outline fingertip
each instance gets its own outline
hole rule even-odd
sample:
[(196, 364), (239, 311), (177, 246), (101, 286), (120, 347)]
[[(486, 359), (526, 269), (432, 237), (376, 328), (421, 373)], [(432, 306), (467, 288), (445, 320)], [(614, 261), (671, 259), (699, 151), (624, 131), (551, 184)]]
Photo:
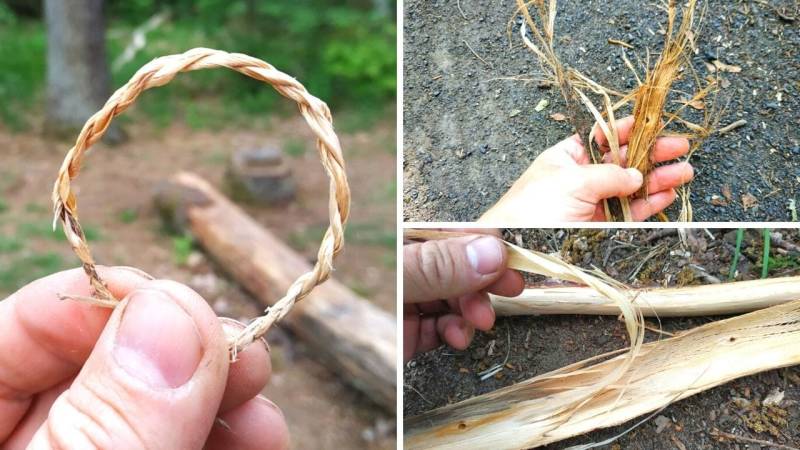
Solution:
[(507, 297), (514, 297), (520, 294), (524, 288), (524, 280), (521, 274), (515, 270), (508, 269), (499, 280), (487, 288), (487, 292)]
[(451, 315), (452, 319), (447, 321), (443, 326), (442, 335), (442, 340), (450, 346), (458, 350), (465, 350), (468, 346), (471, 340), (474, 330), (463, 318)]
[(473, 327), (483, 331), (487, 331), (492, 328), (495, 318), (495, 313), (487, 294), (483, 293), (475, 293), (462, 297), (459, 301), (464, 319), (470, 323)]
[(652, 161), (656, 163), (664, 162), (678, 158), (687, 154), (690, 148), (690, 143), (687, 138), (678, 136), (665, 136), (657, 139), (652, 154)]
[[(618, 139), (620, 145), (626, 144), (629, 139), (630, 132), (634, 122), (634, 116), (628, 116), (626, 117), (615, 121)], [(595, 123), (594, 128), (594, 132), (595, 142), (600, 146), (602, 151), (607, 151), (609, 148), (608, 140), (599, 124)]]
[[(268, 343), (261, 337), (255, 341), (237, 354), (237, 359), (230, 364), (225, 390), (220, 407), (220, 412), (225, 412), (241, 405), (258, 394), (268, 382), (271, 375), (271, 362)], [(244, 324), (229, 318), (219, 318), (229, 342), (245, 328)]]
[(281, 450), (289, 448), (290, 437), (287, 424), (282, 412), (274, 403), (261, 396), (257, 396), (236, 408), (219, 416), (212, 429), (204, 448), (208, 450), (234, 449), (241, 450)]
[(628, 168), (624, 169), (626, 173), (630, 180), (631, 184), (635, 184), (637, 186), (637, 190), (643, 183), (643, 175), (638, 169), (634, 168)]
[(668, 189), (663, 191), (655, 193), (649, 195), (647, 199), (638, 199), (631, 203), (631, 210), (635, 221), (642, 221), (647, 219), (653, 215), (662, 211), (674, 202), (677, 197), (677, 191), (674, 189)]

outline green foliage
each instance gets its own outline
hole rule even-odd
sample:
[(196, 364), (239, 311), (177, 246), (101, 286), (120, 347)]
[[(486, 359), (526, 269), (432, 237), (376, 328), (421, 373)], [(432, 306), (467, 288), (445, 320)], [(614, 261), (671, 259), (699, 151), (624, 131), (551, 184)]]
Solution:
[(28, 254), (14, 259), (6, 266), (0, 267), (0, 291), (9, 292), (13, 292), (28, 283), (34, 280), (51, 274), (66, 268), (66, 264), (60, 255), (54, 252)]
[[(57, 229), (53, 231), (51, 222), (39, 220), (32, 222), (22, 222), (17, 227), (17, 235), (25, 239), (36, 238), (44, 238), (56, 241), (66, 241), (66, 237), (61, 229), (60, 221), (57, 225)], [(97, 228), (90, 226), (83, 226), (83, 231), (87, 241), (96, 241), (102, 238), (100, 232)]]
[(788, 256), (778, 255), (774, 257), (770, 256), (768, 260), (769, 262), (769, 268), (774, 271), (785, 269), (800, 269), (800, 257), (787, 255)]
[(119, 213), (118, 217), (120, 221), (125, 224), (130, 224), (134, 222), (138, 219), (138, 212), (134, 209), (124, 209)]
[(27, 213), (36, 214), (49, 214), (51, 209), (41, 204), (33, 202), (28, 202), (24, 208)]
[(0, 26), (12, 26), (17, 23), (17, 19), (15, 14), (11, 10), (8, 6), (3, 3), (0, 3)]
[(189, 256), (193, 250), (194, 246), (194, 239), (189, 233), (179, 236), (175, 236), (172, 238), (173, 250), (173, 258), (177, 265), (184, 265), (187, 263)]
[(306, 152), (306, 145), (303, 141), (295, 139), (291, 139), (284, 143), (284, 152), (291, 157), (295, 158), (299, 158), (303, 156)]
[(14, 253), (19, 251), (23, 248), (23, 244), (21, 240), (16, 237), (12, 236), (0, 236), (0, 254), (7, 253)]
[[(351, 244), (377, 246), (392, 250), (394, 250), (396, 245), (396, 235), (394, 230), (376, 223), (349, 223), (345, 230), (345, 240)], [(312, 225), (300, 230), (296, 231), (290, 234), (288, 240), (290, 245), (294, 248), (301, 250), (305, 249), (311, 245), (318, 245), (324, 233), (326, 227), (318, 225)]]
[(13, 131), (21, 131), (27, 129), (29, 125), (25, 112), (38, 102), (44, 98), (43, 91), (45, 75), (45, 59), (46, 43), (43, 26), (39, 23), (31, 23), (3, 24), (3, 12), (0, 8), (0, 122)]
[[(113, 61), (130, 42), (132, 30), (166, 7), (170, 12), (169, 20), (146, 35), (147, 44), (134, 58), (112, 74), (113, 86), (119, 86), (128, 80), (138, 68), (156, 57), (200, 46), (246, 53), (265, 60), (301, 81), (312, 94), (325, 100), (334, 109), (365, 111), (362, 117), (353, 121), (351, 129), (363, 129), (374, 123), (381, 104), (393, 102), (396, 85), (396, 28), (393, 16), (382, 16), (376, 13), (371, 2), (348, 0), (332, 3), (324, 0), (275, 1), (269, 0), (107, 0), (108, 24), (107, 42), (109, 61)], [(208, 70), (181, 75), (166, 87), (149, 91), (138, 100), (133, 110), (145, 116), (159, 127), (167, 127), (174, 119), (184, 120), (191, 128), (218, 128), (231, 125), (262, 126), (264, 118), (280, 104), (281, 111), (294, 112), (292, 105), (263, 83), (223, 70)], [(22, 20), (0, 2), (0, 121), (11, 130), (25, 130), (29, 125), (27, 116), (40, 113), (43, 106), (45, 79), (45, 30), (41, 21)]]
[(8, 206), (6, 202), (1, 199), (0, 200), (0, 215), (8, 210)]

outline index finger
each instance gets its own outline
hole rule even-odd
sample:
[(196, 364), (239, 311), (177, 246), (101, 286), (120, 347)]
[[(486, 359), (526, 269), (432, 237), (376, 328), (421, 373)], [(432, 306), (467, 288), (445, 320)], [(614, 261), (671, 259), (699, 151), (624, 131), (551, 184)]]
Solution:
[[(0, 442), (7, 438), (29, 407), (33, 395), (77, 374), (91, 352), (111, 313), (111, 309), (88, 305), (75, 301), (59, 299), (59, 295), (71, 295), (90, 296), (92, 292), (88, 279), (80, 268), (57, 273), (30, 283), (0, 303), (0, 329), (2, 333), (0, 340)], [(148, 281), (147, 275), (135, 269), (98, 267), (100, 274), (115, 297), (122, 298), (137, 287)]]
[[(620, 147), (621, 146), (627, 144), (629, 140), (634, 121), (634, 116), (628, 116), (618, 120), (616, 120), (616, 128)], [(610, 150), (608, 140), (603, 131), (598, 124), (594, 124), (594, 137), (595, 141), (602, 151), (606, 152)]]

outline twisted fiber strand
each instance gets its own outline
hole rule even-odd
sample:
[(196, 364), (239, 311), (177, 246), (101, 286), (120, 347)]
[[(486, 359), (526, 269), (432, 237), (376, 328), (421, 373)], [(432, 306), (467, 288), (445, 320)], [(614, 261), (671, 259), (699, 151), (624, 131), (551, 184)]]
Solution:
[(297, 278), (283, 297), (267, 310), (265, 315), (255, 320), (230, 344), (233, 357), (253, 341), (264, 335), (271, 325), (285, 316), (297, 301), (303, 298), (317, 285), (328, 279), (333, 267), (333, 258), (343, 247), (343, 228), (349, 214), (350, 193), (345, 171), (345, 166), (338, 138), (334, 131), (330, 110), (324, 102), (308, 93), (301, 83), (262, 60), (245, 55), (204, 48), (195, 48), (184, 53), (157, 58), (145, 65), (122, 87), (113, 94), (102, 108), (86, 122), (74, 145), (67, 154), (58, 173), (53, 192), (55, 220), (62, 220), (65, 234), (73, 249), (82, 262), (99, 303), (113, 304), (117, 302), (100, 277), (78, 219), (77, 200), (70, 183), (78, 174), (84, 154), (105, 134), (113, 118), (125, 111), (144, 90), (168, 84), (178, 73), (202, 69), (225, 67), (269, 84), (282, 95), (296, 102), (301, 113), (317, 138), (317, 148), (321, 162), (330, 180), (328, 209), (330, 224), (326, 231), (319, 249), (317, 262), (311, 271)]

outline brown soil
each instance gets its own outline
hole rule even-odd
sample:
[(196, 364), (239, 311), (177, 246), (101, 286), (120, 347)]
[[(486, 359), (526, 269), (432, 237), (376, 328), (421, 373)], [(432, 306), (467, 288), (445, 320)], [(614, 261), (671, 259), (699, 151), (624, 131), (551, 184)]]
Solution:
[[(157, 183), (179, 170), (195, 171), (220, 187), (229, 153), (237, 147), (270, 143), (287, 146), (305, 143), (304, 154), (287, 158), (298, 183), (298, 199), (286, 208), (245, 207), (256, 219), (313, 261), (327, 220), (327, 179), (316, 155), (311, 132), (301, 118), (275, 118), (248, 130), (197, 131), (178, 124), (159, 131), (148, 125), (128, 124), (127, 130), (133, 138), (121, 146), (97, 145), (88, 156), (76, 184), (83, 226), (97, 231), (100, 237), (90, 245), (100, 264), (136, 266), (156, 276), (186, 283), (202, 294), (219, 314), (243, 320), (258, 316), (260, 307), (197, 251), (189, 258), (191, 266), (177, 263), (171, 235), (165, 233), (152, 205), (152, 191)], [(272, 347), (274, 373), (265, 393), (285, 411), (295, 448), (394, 448), (394, 418), (339, 380), (315, 359), (304, 345), (279, 326), (267, 335)], [(388, 312), (395, 313), (395, 246), (386, 240), (395, 234), (395, 117), (386, 117), (371, 129), (341, 135), (353, 195), (352, 234), (337, 262), (335, 277)], [(0, 210), (0, 239), (22, 239), (24, 249), (0, 254), (0, 268), (8, 268), (20, 254), (58, 253), (67, 266), (78, 266), (67, 243), (43, 231), (35, 235), (20, 236), (21, 226), (46, 231), (50, 221), (50, 190), (57, 171), (70, 142), (46, 140), (35, 134), (11, 134), (0, 130), (2, 157), (0, 168), (0, 198), (6, 206)], [(10, 293), (10, 289), (0, 288), (0, 299)]]
[[(443, 347), (416, 357), (406, 365), (404, 372), (404, 416), (410, 416), (494, 390), (605, 352), (625, 347), (627, 343), (624, 324), (612, 317), (577, 316), (499, 318), (492, 332), (479, 333), (466, 351), (458, 351)], [(800, 437), (800, 365), (742, 378), (675, 403), (617, 441), (611, 448), (652, 450), (669, 448), (706, 449), (748, 449), (744, 442), (718, 441), (708, 433), (715, 428), (728, 433), (798, 447)], [(682, 247), (674, 230), (593, 230), (507, 230), (504, 238), (525, 247), (559, 255), (572, 263), (588, 268), (595, 266), (617, 279), (633, 286), (666, 286), (709, 283), (708, 276), (727, 281), (735, 240), (736, 230), (691, 230), (688, 247)], [(736, 280), (760, 278), (760, 256), (763, 246), (760, 230), (747, 230)], [(797, 275), (800, 271), (800, 252), (776, 247), (773, 243), (770, 277)], [(603, 440), (621, 433), (636, 422), (594, 432), (545, 447), (556, 449)], [(660, 327), (669, 332), (689, 329), (718, 318), (661, 318)], [(760, 402), (774, 390), (784, 391), (785, 396), (776, 412), (763, 407)], [(484, 382), (476, 374), (506, 359), (508, 364), (502, 372)], [(799, 230), (778, 230), (789, 244), (800, 244)], [(530, 277), (529, 282), (540, 282), (541, 278)], [(666, 424), (662, 430), (656, 426), (661, 422)], [(649, 341), (658, 337), (649, 333)]]

